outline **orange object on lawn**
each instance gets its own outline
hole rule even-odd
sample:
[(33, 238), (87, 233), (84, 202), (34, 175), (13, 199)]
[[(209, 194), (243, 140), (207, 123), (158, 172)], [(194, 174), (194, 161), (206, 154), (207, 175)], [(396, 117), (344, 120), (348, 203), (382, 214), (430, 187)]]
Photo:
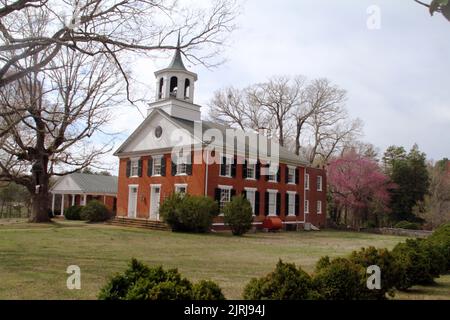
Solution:
[(268, 229), (270, 231), (281, 230), (282, 228), (282, 220), (278, 217), (268, 217), (264, 220), (263, 224), (263, 228), (265, 229)]

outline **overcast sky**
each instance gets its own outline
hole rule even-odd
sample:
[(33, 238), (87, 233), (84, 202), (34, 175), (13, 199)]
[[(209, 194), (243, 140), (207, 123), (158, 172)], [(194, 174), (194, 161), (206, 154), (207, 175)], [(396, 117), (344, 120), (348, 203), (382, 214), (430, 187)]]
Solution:
[[(410, 0), (367, 1), (363, 0), (246, 0), (242, 5), (242, 13), (238, 22), (239, 28), (231, 37), (230, 45), (224, 52), (225, 63), (216, 69), (210, 70), (200, 66), (187, 66), (200, 77), (196, 85), (196, 104), (205, 105), (215, 91), (228, 86), (244, 87), (251, 84), (264, 81), (274, 75), (304, 75), (309, 78), (326, 77), (349, 92), (347, 107), (351, 116), (364, 121), (364, 141), (372, 143), (383, 152), (386, 147), (393, 144), (405, 146), (408, 150), (415, 142), (431, 158), (435, 160), (450, 156), (450, 23), (438, 14), (431, 18), (427, 9)], [(148, 89), (148, 97), (154, 97), (154, 71), (167, 66), (170, 59), (140, 60), (133, 65), (134, 74)], [(124, 131), (117, 140), (116, 147), (138, 126), (142, 119), (137, 110), (128, 108), (117, 110), (113, 128)], [(371, 30), (367, 26), (367, 21), (370, 17), (366, 10), (373, 5), (379, 6), (381, 15), (380, 29)], [(203, 113), (207, 112), (206, 108), (202, 108)]]

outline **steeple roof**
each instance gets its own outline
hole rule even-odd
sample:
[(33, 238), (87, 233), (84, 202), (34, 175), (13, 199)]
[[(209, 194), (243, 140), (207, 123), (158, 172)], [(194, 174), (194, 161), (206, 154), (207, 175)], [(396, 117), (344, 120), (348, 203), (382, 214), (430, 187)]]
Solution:
[(177, 48), (175, 52), (174, 56), (169, 66), (168, 65), (168, 69), (173, 69), (187, 71), (186, 67), (184, 65), (181, 54), (180, 45), (180, 34), (178, 34), (178, 37)]

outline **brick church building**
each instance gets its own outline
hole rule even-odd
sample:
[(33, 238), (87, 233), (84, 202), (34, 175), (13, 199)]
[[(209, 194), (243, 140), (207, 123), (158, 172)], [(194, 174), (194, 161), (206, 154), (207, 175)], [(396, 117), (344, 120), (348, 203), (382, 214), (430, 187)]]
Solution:
[[(326, 171), (311, 167), (308, 162), (287, 149), (277, 145), (277, 171), (267, 171), (268, 162), (255, 147), (266, 137), (255, 133), (258, 143), (252, 143), (249, 138), (244, 138), (242, 146), (233, 147), (233, 153), (226, 152), (220, 140), (235, 139), (234, 133), (236, 130), (219, 124), (201, 120), (200, 106), (194, 103), (194, 87), (198, 75), (187, 70), (183, 63), (180, 50), (176, 50), (171, 64), (165, 69), (155, 72), (156, 82), (156, 101), (149, 104), (147, 117), (142, 123), (119, 148), (114, 154), (120, 158), (118, 183), (117, 216), (135, 220), (159, 221), (159, 205), (169, 195), (174, 192), (208, 196), (216, 200), (221, 208), (235, 195), (243, 194), (252, 205), (255, 227), (261, 228), (265, 219), (270, 218), (280, 221), (286, 229), (308, 226), (324, 227), (326, 220)], [(189, 157), (173, 152), (174, 147), (181, 146), (190, 151)], [(216, 229), (224, 228), (223, 220), (219, 214), (212, 226)], [(209, 156), (220, 161), (210, 161)]]

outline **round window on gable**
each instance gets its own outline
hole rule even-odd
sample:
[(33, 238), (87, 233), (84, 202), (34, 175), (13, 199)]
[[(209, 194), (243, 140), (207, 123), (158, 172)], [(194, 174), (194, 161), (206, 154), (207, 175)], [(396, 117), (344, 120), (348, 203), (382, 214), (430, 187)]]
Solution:
[(162, 130), (161, 126), (157, 126), (155, 129), (154, 133), (156, 138), (160, 138), (162, 134)]

